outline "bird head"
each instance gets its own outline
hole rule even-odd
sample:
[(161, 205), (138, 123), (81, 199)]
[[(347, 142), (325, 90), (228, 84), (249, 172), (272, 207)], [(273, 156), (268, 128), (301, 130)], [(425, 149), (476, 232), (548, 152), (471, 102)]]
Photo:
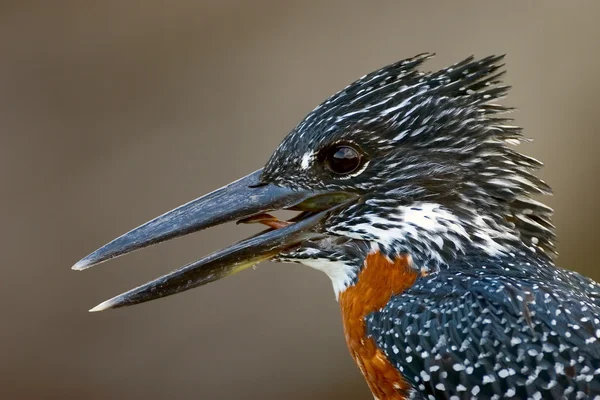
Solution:
[[(411, 267), (422, 270), (440, 269), (465, 254), (481, 253), (491, 257), (500, 257), (516, 252), (529, 252), (548, 259), (554, 252), (554, 229), (551, 223), (552, 210), (531, 197), (550, 193), (550, 188), (533, 174), (541, 163), (515, 151), (512, 146), (523, 140), (519, 128), (509, 124), (510, 120), (502, 115), (510, 110), (493, 102), (509, 91), (500, 82), (502, 57), (470, 58), (436, 72), (421, 72), (417, 68), (432, 55), (424, 54), (389, 65), (362, 77), (318, 106), (286, 137), (263, 168), (233, 183), (160, 216), (121, 236), (78, 262), (73, 269), (84, 269), (110, 259), (156, 243), (230, 221), (264, 223), (269, 229), (96, 306), (94, 311), (130, 305), (177, 293), (227, 276), (265, 260), (297, 262), (325, 271), (332, 280), (336, 294), (351, 285), (369, 252), (379, 251), (391, 260), (400, 255), (408, 255)], [(281, 221), (267, 213), (278, 209), (297, 210), (300, 214), (288, 221)]]

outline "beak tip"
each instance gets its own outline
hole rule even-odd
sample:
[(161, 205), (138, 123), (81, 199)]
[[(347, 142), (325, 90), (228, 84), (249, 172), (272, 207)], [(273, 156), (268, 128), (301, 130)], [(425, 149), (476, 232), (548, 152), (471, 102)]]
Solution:
[(81, 271), (95, 266), (116, 257), (112, 255), (106, 256), (100, 251), (105, 248), (101, 248), (83, 258), (73, 265), (71, 268), (73, 270)]
[(112, 299), (105, 301), (90, 309), (88, 312), (91, 312), (89, 313), (104, 311), (113, 308), (114, 304), (113, 299)]
[(72, 270), (81, 271), (86, 269), (92, 266), (93, 264), (87, 260), (87, 257), (80, 260), (71, 267)]

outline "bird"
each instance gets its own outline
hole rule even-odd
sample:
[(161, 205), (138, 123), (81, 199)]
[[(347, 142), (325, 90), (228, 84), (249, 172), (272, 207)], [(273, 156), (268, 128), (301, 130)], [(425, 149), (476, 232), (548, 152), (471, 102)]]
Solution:
[[(592, 279), (556, 265), (555, 228), (552, 223), (553, 210), (539, 199), (551, 193), (551, 187), (535, 175), (542, 163), (517, 151), (516, 146), (527, 139), (508, 114), (514, 109), (500, 103), (511, 88), (504, 84), (504, 56), (470, 57), (437, 71), (424, 71), (422, 65), (435, 55), (425, 53), (385, 66), (358, 79), (317, 106), (282, 141), (264, 167), (232, 183), (166, 213), (109, 242), (75, 264), (72, 269), (82, 270), (135, 250), (227, 222), (250, 223), (266, 226), (261, 232), (102, 303), (89, 311), (124, 307), (168, 296), (224, 278), (267, 260), (300, 263), (328, 274), (340, 307), (346, 345), (375, 399), (600, 399), (600, 285)], [(270, 213), (281, 209), (297, 212), (292, 218), (283, 221)]]

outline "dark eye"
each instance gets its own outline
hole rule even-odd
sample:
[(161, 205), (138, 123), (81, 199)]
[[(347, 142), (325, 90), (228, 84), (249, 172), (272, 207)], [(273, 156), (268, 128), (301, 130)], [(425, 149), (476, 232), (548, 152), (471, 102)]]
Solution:
[(348, 174), (355, 171), (360, 167), (362, 159), (361, 154), (355, 149), (347, 145), (337, 145), (328, 150), (325, 159), (325, 164), (328, 169), (337, 174)]

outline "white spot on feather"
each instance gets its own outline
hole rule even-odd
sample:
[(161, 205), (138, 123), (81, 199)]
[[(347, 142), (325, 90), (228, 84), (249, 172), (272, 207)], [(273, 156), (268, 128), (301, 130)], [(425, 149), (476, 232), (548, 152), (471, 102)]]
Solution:
[(312, 151), (308, 151), (302, 156), (301, 163), (301, 167), (303, 170), (307, 170), (310, 166), (311, 163), (314, 158), (314, 152)]

